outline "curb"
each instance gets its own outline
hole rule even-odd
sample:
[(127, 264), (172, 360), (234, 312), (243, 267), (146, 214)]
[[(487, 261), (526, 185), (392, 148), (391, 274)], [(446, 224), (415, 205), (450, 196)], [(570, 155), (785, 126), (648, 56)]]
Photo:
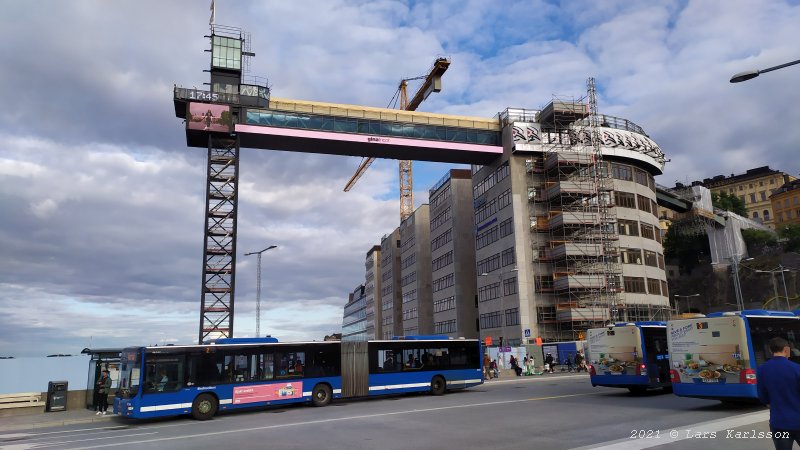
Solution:
[[(45, 428), (64, 426), (79, 424), (86, 424), (98, 422), (106, 422), (118, 416), (115, 415), (110, 415), (104, 416), (81, 418), (46, 421), (39, 421), (15, 424), (11, 425), (0, 425), (0, 433), (12, 431), (35, 430)], [(3, 436), (0, 434), (0, 443), (3, 443)]]

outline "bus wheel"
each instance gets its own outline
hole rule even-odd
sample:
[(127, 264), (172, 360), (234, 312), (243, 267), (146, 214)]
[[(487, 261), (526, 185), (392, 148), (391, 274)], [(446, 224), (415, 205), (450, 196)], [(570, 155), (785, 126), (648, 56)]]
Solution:
[(192, 417), (198, 420), (209, 420), (216, 414), (218, 406), (217, 400), (211, 394), (200, 394), (194, 401), (192, 405)]
[(328, 385), (319, 383), (315, 386), (312, 392), (312, 403), (314, 406), (321, 407), (330, 404), (332, 398), (332, 394), (331, 389)]
[(431, 394), (438, 396), (443, 395), (446, 389), (446, 385), (445, 381), (442, 377), (438, 375), (432, 378), (431, 385)]

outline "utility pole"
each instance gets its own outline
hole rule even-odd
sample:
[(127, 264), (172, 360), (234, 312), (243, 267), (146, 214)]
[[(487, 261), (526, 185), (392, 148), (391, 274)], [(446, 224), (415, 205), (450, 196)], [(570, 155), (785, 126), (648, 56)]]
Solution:
[(261, 301), (260, 299), (261, 295), (261, 264), (262, 254), (267, 251), (278, 247), (275, 245), (271, 245), (261, 251), (245, 253), (245, 256), (248, 256), (256, 254), (257, 256), (257, 281), (256, 304), (256, 337), (261, 337), (260, 330), (260, 319), (261, 313), (260, 309)]

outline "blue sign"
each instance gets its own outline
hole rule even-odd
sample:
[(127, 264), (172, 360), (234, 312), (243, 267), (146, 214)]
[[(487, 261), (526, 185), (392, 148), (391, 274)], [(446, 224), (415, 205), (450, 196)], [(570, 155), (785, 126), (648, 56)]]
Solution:
[(530, 337), (531, 335), (531, 330), (529, 329), (524, 329), (524, 337)]

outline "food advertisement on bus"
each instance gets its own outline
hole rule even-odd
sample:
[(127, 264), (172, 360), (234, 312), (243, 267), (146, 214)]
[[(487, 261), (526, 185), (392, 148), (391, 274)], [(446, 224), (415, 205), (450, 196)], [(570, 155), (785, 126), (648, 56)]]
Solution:
[(681, 383), (708, 383), (721, 384), (740, 383), (740, 372), (750, 366), (743, 320), (739, 317), (720, 317), (718, 318), (701, 318), (672, 321), (668, 322), (668, 344), (670, 351), (670, 361), (672, 368), (678, 372)]
[(188, 129), (193, 130), (216, 132), (230, 132), (233, 125), (233, 121), (229, 105), (212, 104), (191, 102), (188, 105), (187, 125)]
[(233, 404), (241, 404), (301, 398), (303, 395), (302, 386), (303, 382), (286, 382), (282, 383), (278, 383), (259, 385), (240, 386), (234, 387), (233, 394)]
[(622, 326), (618, 327), (588, 329), (588, 361), (594, 366), (597, 375), (636, 375), (636, 366), (642, 362), (641, 336), (639, 328), (632, 326)]

